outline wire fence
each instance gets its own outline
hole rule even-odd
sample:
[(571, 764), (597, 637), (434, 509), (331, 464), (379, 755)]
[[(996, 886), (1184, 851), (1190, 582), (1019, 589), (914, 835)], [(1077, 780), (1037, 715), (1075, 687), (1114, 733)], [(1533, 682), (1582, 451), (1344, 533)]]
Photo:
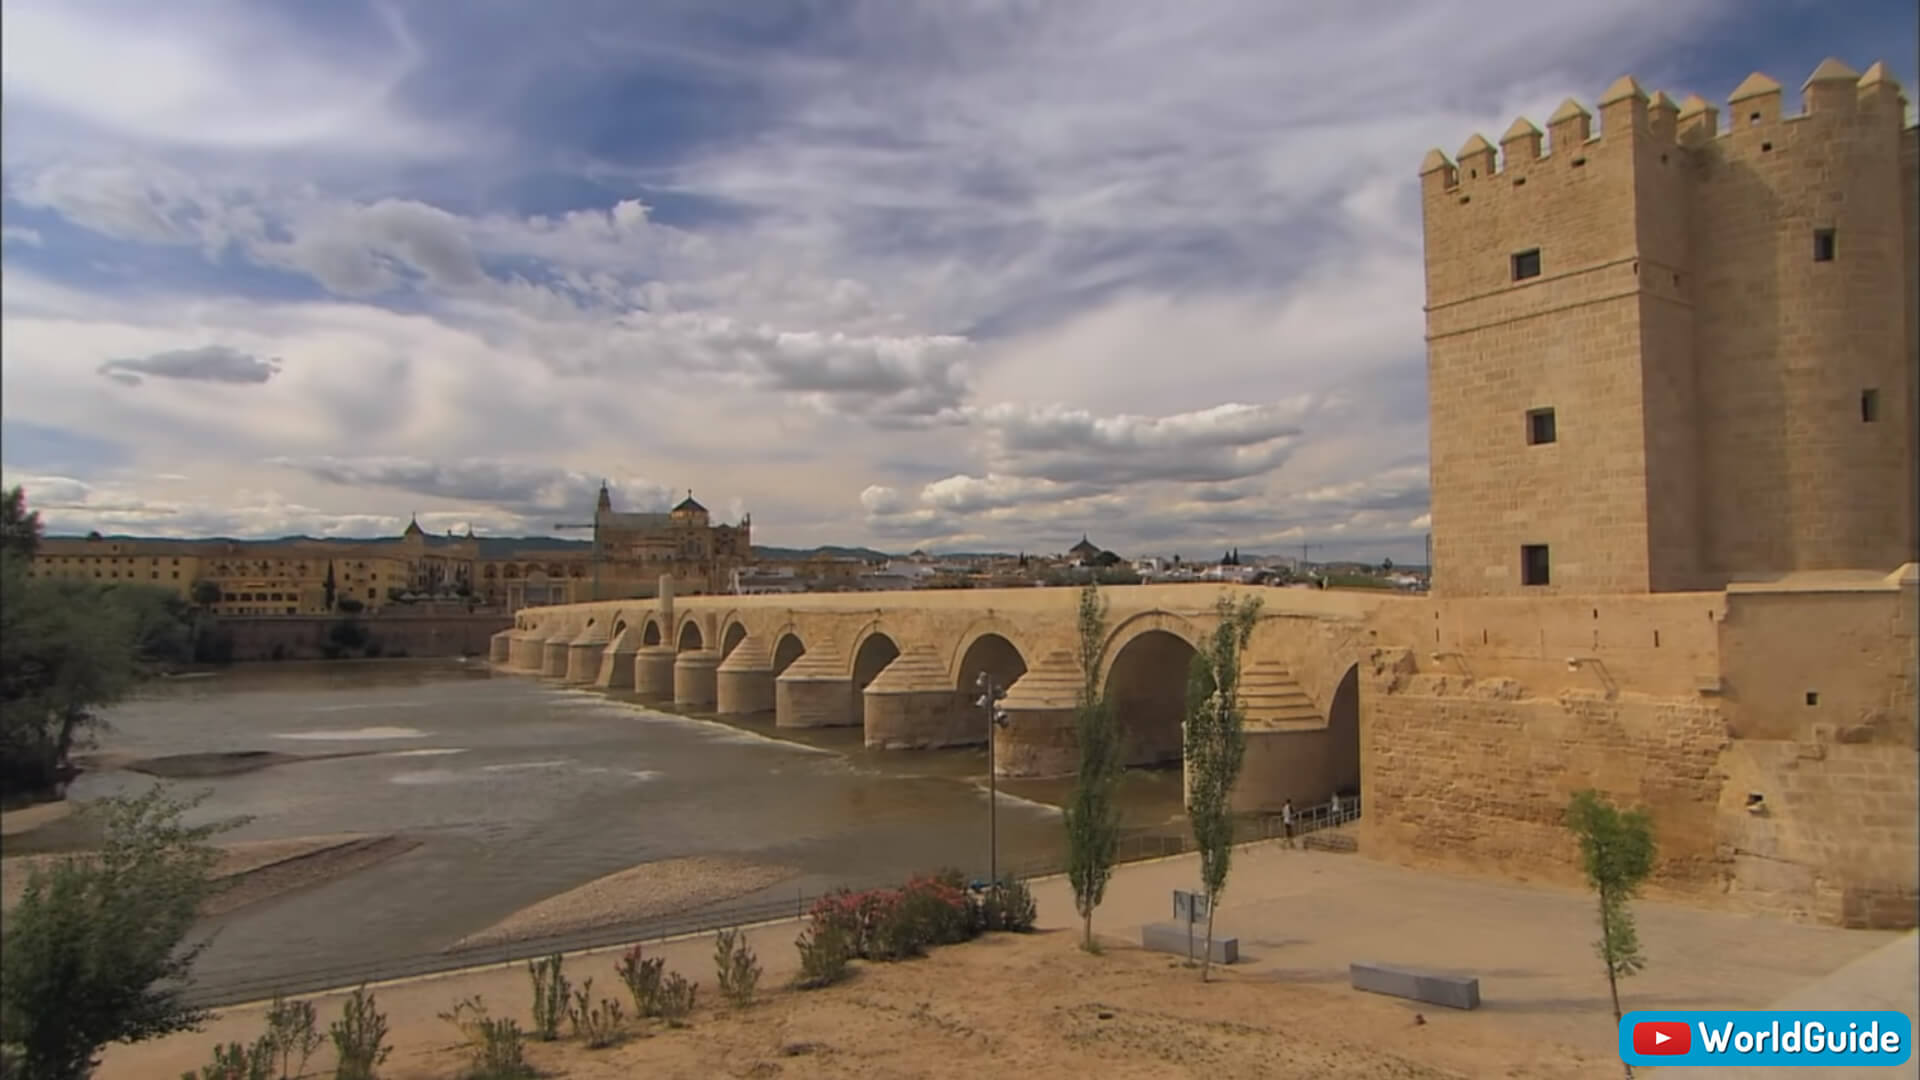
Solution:
[[(573, 954), (805, 917), (815, 903), (839, 888), (860, 890), (901, 885), (902, 875), (839, 884), (831, 890), (700, 907), (666, 915), (569, 933), (463, 949), (448, 949), (350, 964), (324, 964), (268, 975), (244, 969), (197, 968), (181, 996), (189, 1006), (204, 1008), (226, 1007), (284, 995), (294, 997), (355, 986), (450, 972), (514, 964), (556, 953)], [(1116, 863), (1132, 863), (1187, 854), (1195, 849), (1190, 833), (1141, 832), (1123, 836), (1116, 849)], [(1360, 801), (1356, 798), (1295, 811), (1294, 837), (1348, 823), (1360, 817)], [(1065, 852), (1003, 865), (1001, 875), (1025, 882), (1066, 872)], [(1259, 834), (1240, 833), (1242, 843), (1262, 842), (1285, 835), (1280, 815), (1266, 814), (1244, 822)]]

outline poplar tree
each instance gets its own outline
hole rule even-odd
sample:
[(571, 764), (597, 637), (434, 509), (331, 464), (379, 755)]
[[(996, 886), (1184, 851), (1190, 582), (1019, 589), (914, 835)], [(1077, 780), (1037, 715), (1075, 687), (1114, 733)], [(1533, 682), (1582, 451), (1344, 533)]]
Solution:
[(1201, 977), (1206, 982), (1210, 969), (1215, 912), (1230, 871), (1233, 837), (1230, 797), (1241, 768), (1245, 752), (1244, 715), (1238, 691), (1242, 659), (1262, 605), (1258, 597), (1248, 597), (1236, 603), (1229, 595), (1218, 600), (1218, 627), (1205, 637), (1192, 663), (1188, 684), (1184, 753), (1187, 771), (1187, 812), (1200, 856), (1202, 885), (1207, 898), (1207, 917)]
[(1099, 666), (1106, 635), (1107, 605), (1096, 583), (1084, 585), (1079, 598), (1077, 656), (1082, 677), (1075, 712), (1078, 759), (1076, 782), (1063, 813), (1068, 843), (1068, 877), (1074, 892), (1076, 910), (1083, 919), (1083, 950), (1098, 952), (1092, 933), (1092, 914), (1102, 900), (1113, 870), (1120, 831), (1117, 789), (1122, 770), (1121, 740), (1118, 724), (1101, 688)]
[[(1598, 792), (1590, 789), (1576, 792), (1566, 809), (1565, 822), (1578, 841), (1584, 873), (1597, 895), (1601, 936), (1594, 945), (1606, 969), (1616, 1028), (1622, 1017), (1617, 980), (1635, 974), (1645, 967), (1629, 902), (1652, 869), (1656, 848), (1651, 818), (1642, 810), (1621, 811)], [(1632, 1077), (1632, 1066), (1626, 1066), (1626, 1076)]]

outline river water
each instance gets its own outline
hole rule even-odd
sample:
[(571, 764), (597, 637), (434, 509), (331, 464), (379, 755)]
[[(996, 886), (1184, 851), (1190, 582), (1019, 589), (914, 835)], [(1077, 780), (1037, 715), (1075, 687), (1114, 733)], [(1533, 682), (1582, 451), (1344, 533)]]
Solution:
[[(367, 753), (284, 764), (237, 775), (172, 782), (179, 789), (209, 793), (194, 819), (252, 818), (222, 840), (260, 840), (345, 832), (401, 834), (421, 841), (413, 850), (358, 872), (224, 916), (197, 968), (210, 976), (263, 978), (437, 951), (537, 901), (640, 862), (687, 855), (720, 854), (794, 867), (802, 876), (740, 901), (766, 900), (951, 865), (983, 874), (988, 860), (985, 749), (868, 752), (857, 728), (776, 732), (769, 722), (741, 724), (663, 713), (616, 694), (566, 688), (453, 661), (371, 661), (238, 667), (207, 677), (157, 682), (110, 712), (101, 750), (138, 757), (253, 750), (300, 754)], [(1003, 782), (998, 810), (1000, 861), (1005, 867), (1061, 851), (1061, 782)], [(1167, 828), (1179, 815), (1179, 773), (1130, 772), (1121, 795), (1130, 828)], [(83, 774), (69, 794), (78, 801), (155, 784), (143, 774), (113, 770)]]

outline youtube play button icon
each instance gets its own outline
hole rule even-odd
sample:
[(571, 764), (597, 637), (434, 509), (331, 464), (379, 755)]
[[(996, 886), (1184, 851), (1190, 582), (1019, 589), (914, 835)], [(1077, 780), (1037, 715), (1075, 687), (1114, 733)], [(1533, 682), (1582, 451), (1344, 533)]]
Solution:
[(1632, 1041), (1634, 1053), (1640, 1055), (1686, 1055), (1691, 1049), (1691, 1032), (1688, 1023), (1675, 1021), (1648, 1021), (1636, 1023), (1633, 1028)]

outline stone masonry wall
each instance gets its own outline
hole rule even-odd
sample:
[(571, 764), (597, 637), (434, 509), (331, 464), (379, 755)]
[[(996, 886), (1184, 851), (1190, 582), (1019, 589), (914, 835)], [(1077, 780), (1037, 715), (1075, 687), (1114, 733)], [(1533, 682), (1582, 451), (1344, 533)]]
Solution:
[(1366, 802), (1362, 845), (1369, 854), (1412, 864), (1449, 866), (1509, 876), (1579, 883), (1577, 851), (1561, 820), (1570, 795), (1581, 788), (1594, 787), (1625, 803), (1650, 808), (1661, 832), (1658, 880), (1682, 892), (1717, 892), (1714, 820), (1723, 780), (1719, 762), (1730, 741), (1713, 704), (1629, 695), (1610, 701), (1593, 694), (1562, 694), (1558, 699), (1520, 698), (1518, 685), (1505, 680), (1468, 684), (1442, 676), (1416, 676), (1399, 692), (1363, 687), (1362, 788)]

